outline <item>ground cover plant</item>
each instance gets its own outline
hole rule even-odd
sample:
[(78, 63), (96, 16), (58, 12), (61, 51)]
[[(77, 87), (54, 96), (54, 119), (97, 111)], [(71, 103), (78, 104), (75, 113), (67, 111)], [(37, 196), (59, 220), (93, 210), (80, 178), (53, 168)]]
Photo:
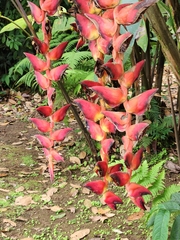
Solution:
[[(47, 105), (38, 106), (37, 110), (46, 120), (39, 117), (29, 118), (44, 135), (39, 134), (35, 135), (43, 149), (44, 154), (47, 161), (51, 181), (54, 181), (54, 170), (57, 163), (64, 160), (57, 147), (58, 143), (68, 138), (67, 134), (72, 130), (69, 126), (64, 128), (64, 124), (59, 125), (64, 119), (68, 109), (74, 109), (74, 104), (80, 108), (85, 118), (86, 125), (92, 139), (98, 142), (99, 154), (93, 153), (93, 157), (97, 162), (85, 162), (80, 167), (72, 166), (64, 170), (80, 170), (79, 180), (84, 177), (83, 186), (101, 196), (101, 201), (97, 200), (91, 201), (79, 200), (79, 204), (83, 202), (86, 210), (91, 208), (93, 213), (99, 213), (102, 217), (97, 219), (88, 215), (86, 220), (111, 222), (108, 218), (115, 217), (114, 213), (109, 213), (110, 210), (98, 210), (93, 208), (105, 204), (113, 210), (117, 209), (117, 205), (128, 202), (127, 197), (137, 206), (143, 210), (148, 209), (146, 205), (150, 198), (143, 195), (150, 195), (154, 197), (163, 189), (164, 171), (160, 171), (163, 161), (156, 164), (147, 175), (148, 168), (146, 160), (140, 168), (143, 156), (144, 148), (136, 146), (149, 124), (140, 117), (145, 113), (152, 98), (158, 89), (150, 89), (134, 96), (132, 86), (138, 78), (145, 62), (143, 59), (128, 70), (124, 70), (123, 58), (133, 36), (130, 32), (121, 33), (121, 29), (138, 21), (143, 12), (156, 1), (144, 1), (132, 4), (119, 4), (119, 1), (109, 2), (96, 1), (96, 5), (90, 1), (75, 1), (75, 21), (72, 25), (75, 31), (81, 35), (77, 45), (77, 49), (88, 41), (91, 54), (96, 62), (95, 71), (98, 81), (85, 80), (80, 84), (85, 91), (85, 99), (76, 99), (72, 101), (64, 90), (62, 80), (69, 66), (65, 64), (54, 67), (52, 62), (60, 59), (68, 43), (64, 41), (51, 49), (51, 27), (49, 17), (56, 13), (59, 1), (54, 1), (50, 6), (48, 1), (40, 1), (39, 7), (32, 2), (28, 2), (33, 17), (37, 24), (41, 25), (43, 36), (41, 40), (34, 35), (33, 40), (36, 44), (36, 49), (41, 57), (26, 52), (25, 54), (32, 64), (37, 82), (42, 90), (47, 93)], [(15, 204), (26, 206), (39, 200), (39, 196), (34, 196), (34, 200), (28, 196), (24, 197), (20, 190), (18, 194), (10, 193), (10, 197)], [(57, 89), (53, 85), (58, 82), (68, 104), (57, 110), (54, 104), (54, 95)], [(65, 239), (80, 239), (90, 234), (90, 227), (66, 236), (63, 228), (59, 235)], [(59, 188), (66, 186), (66, 180), (57, 186), (50, 188), (40, 199), (49, 203), (53, 194), (57, 192)], [(52, 222), (67, 216), (60, 207), (55, 205), (54, 211), (58, 214), (51, 217)], [(118, 161), (111, 161), (111, 148), (116, 149), (120, 145), (121, 152), (116, 150), (118, 154)], [(34, 164), (31, 156), (23, 156), (22, 160), (23, 164), (30, 166)], [(163, 195), (170, 197), (171, 193), (179, 191), (179, 186), (174, 186)], [(104, 237), (113, 234), (99, 230), (97, 234), (93, 232), (93, 236)], [(72, 197), (77, 196), (80, 186), (72, 184)], [(48, 230), (40, 235), (34, 234), (33, 238), (36, 239), (49, 236)], [(87, 168), (94, 166), (94, 174), (86, 174)], [(57, 237), (57, 229), (50, 235), (52, 239)], [(70, 161), (80, 163), (76, 156)], [(95, 174), (103, 180), (93, 180)], [(125, 194), (125, 199), (120, 198), (119, 193)], [(159, 174), (159, 182), (153, 183)], [(14, 224), (6, 219), (4, 223)], [(114, 232), (121, 234), (119, 230), (115, 228)], [(67, 205), (74, 204), (71, 199)], [(70, 207), (69, 211), (74, 212), (74, 208)], [(77, 221), (70, 220), (70, 225)], [(62, 180), (58, 173), (56, 178)], [(6, 206), (6, 202), (2, 201), (2, 205)], [(33, 234), (27, 231), (25, 235)], [(118, 139), (117, 132), (121, 132)], [(118, 188), (123, 187), (124, 192)], [(108, 229), (113, 229), (111, 224)], [(106, 61), (106, 55), (110, 56)], [(138, 214), (136, 214), (132, 218), (136, 218)], [(56, 126), (61, 127), (58, 131)], [(25, 205), (21, 204), (25, 200)], [(154, 234), (153, 239), (157, 239)], [(145, 214), (141, 211), (140, 215)], [(81, 174), (85, 170), (85, 174)], [(77, 110), (72, 113), (77, 113)]]

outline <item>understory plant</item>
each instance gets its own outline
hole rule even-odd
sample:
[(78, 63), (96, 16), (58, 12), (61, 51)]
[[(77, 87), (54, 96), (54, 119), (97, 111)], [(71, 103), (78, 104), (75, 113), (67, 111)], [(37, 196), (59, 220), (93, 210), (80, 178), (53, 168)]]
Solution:
[[(136, 205), (144, 210), (146, 209), (143, 195), (151, 195), (150, 190), (143, 186), (132, 181), (131, 178), (133, 171), (137, 170), (141, 163), (144, 149), (140, 148), (136, 153), (134, 147), (148, 126), (147, 122), (138, 120), (139, 116), (144, 115), (152, 98), (158, 89), (150, 89), (143, 92), (136, 96), (132, 96), (132, 86), (139, 76), (144, 64), (144, 60), (136, 63), (132, 68), (127, 71), (124, 70), (123, 60), (124, 54), (133, 36), (130, 32), (126, 31), (126, 26), (136, 23), (147, 8), (156, 2), (155, 0), (145, 0), (132, 4), (120, 4), (118, 0), (83, 0), (75, 0), (75, 18), (76, 22), (72, 25), (75, 31), (79, 33), (80, 37), (77, 46), (77, 50), (87, 41), (93, 58), (96, 62), (95, 67), (95, 71), (98, 81), (84, 80), (81, 84), (86, 94), (86, 99), (75, 99), (73, 103), (78, 105), (82, 111), (85, 117), (86, 125), (92, 139), (99, 142), (101, 147), (100, 152), (100, 159), (96, 164), (94, 170), (102, 179), (86, 183), (84, 186), (90, 189), (95, 193), (102, 196), (103, 202), (113, 209), (116, 209), (116, 205), (122, 203), (122, 199), (110, 189), (111, 181), (118, 186), (124, 186), (128, 196), (132, 201)], [(69, 106), (69, 104), (54, 112), (52, 96), (55, 90), (52, 86), (52, 81), (61, 81), (63, 75), (69, 66), (65, 64), (56, 67), (52, 67), (52, 61), (60, 59), (67, 44), (65, 41), (50, 51), (51, 32), (51, 28), (48, 16), (54, 15), (57, 10), (59, 0), (40, 0), (40, 7), (31, 2), (28, 3), (36, 23), (41, 24), (43, 35), (43, 42), (36, 37), (32, 38), (37, 46), (39, 51), (43, 56), (44, 60), (30, 53), (25, 53), (32, 64), (35, 73), (36, 79), (41, 88), (47, 91), (48, 106), (43, 106), (36, 109), (43, 115), (49, 118), (49, 121), (35, 118), (31, 118), (31, 120), (41, 132), (48, 134), (48, 136), (44, 136), (39, 134), (36, 136), (42, 146), (46, 157), (49, 163), (49, 169), (51, 180), (53, 179), (53, 160), (62, 161), (62, 157), (54, 148), (56, 141), (62, 141), (71, 129), (67, 128), (59, 130), (54, 129), (55, 123), (61, 121), (64, 117)], [(109, 167), (109, 152), (111, 147), (114, 143), (114, 139), (110, 136), (118, 131), (122, 134), (121, 141), (123, 148), (122, 156), (124, 164), (119, 163)], [(109, 61), (105, 60), (106, 55), (109, 55)], [(123, 27), (125, 33), (120, 32)]]

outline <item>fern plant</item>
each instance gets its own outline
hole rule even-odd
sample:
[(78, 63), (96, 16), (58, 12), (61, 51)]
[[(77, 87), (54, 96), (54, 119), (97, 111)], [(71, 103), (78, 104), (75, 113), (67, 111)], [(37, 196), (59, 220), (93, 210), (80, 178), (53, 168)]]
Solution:
[[(148, 216), (147, 226), (152, 228), (152, 240), (168, 240), (166, 239), (173, 240), (179, 240), (180, 238), (180, 227), (179, 229), (180, 223), (180, 194), (179, 192), (177, 193), (173, 193), (169, 199), (159, 204), (154, 206), (149, 213)], [(169, 227), (171, 231), (169, 235)]]
[(144, 198), (147, 204), (153, 198), (152, 205), (156, 205), (161, 202), (169, 200), (171, 195), (176, 192), (180, 191), (180, 185), (176, 185), (174, 184), (168, 187), (167, 188), (164, 184), (165, 176), (165, 171), (163, 168), (163, 164), (164, 164), (166, 160), (162, 160), (156, 164), (149, 168), (147, 160), (145, 160), (142, 164), (134, 173), (132, 177), (132, 182), (137, 182), (137, 183), (146, 187), (151, 191), (153, 197), (149, 196), (145, 196)]

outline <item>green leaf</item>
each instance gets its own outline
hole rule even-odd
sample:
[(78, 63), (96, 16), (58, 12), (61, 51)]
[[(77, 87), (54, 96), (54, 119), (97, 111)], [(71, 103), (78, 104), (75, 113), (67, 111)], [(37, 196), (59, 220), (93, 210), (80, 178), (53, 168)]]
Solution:
[(162, 209), (163, 209), (167, 210), (171, 212), (175, 212), (180, 210), (180, 208), (179, 204), (173, 201), (169, 201), (159, 204), (159, 208)]
[(145, 52), (146, 52), (148, 44), (148, 37), (146, 27), (145, 22), (146, 21), (142, 20), (138, 29), (136, 36), (136, 41), (138, 46)]
[(171, 195), (171, 200), (177, 202), (179, 205), (180, 203), (180, 193), (178, 192)]
[(156, 215), (154, 222), (154, 224), (152, 236), (152, 240), (167, 240), (168, 238), (168, 225), (170, 217), (170, 212), (166, 210), (160, 209)]
[[(27, 25), (23, 18), (19, 18), (21, 19), (18, 19), (14, 21), (12, 22), (14, 23), (10, 23), (5, 26), (1, 29), (0, 34), (7, 31), (11, 31), (15, 29), (22, 28), (20, 29), (25, 29)], [(32, 17), (33, 16), (29, 15), (27, 16), (30, 21), (32, 21)]]
[(178, 215), (175, 219), (174, 223), (173, 224), (170, 236), (170, 240), (179, 240), (180, 238), (180, 215)]

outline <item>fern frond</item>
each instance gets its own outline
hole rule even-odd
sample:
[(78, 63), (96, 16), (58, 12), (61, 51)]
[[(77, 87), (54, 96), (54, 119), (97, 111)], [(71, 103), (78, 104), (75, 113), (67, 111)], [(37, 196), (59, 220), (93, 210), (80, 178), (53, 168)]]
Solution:
[(14, 70), (14, 72), (18, 72), (18, 73), (22, 74), (21, 71), (24, 72), (25, 70), (30, 68), (30, 62), (28, 58), (25, 58), (21, 60), (15, 65)]
[(34, 71), (33, 70), (29, 72), (28, 72), (24, 75), (17, 81), (16, 86), (18, 87), (22, 85), (24, 85), (28, 87), (32, 87), (31, 88), (33, 87), (33, 89), (36, 89), (38, 86), (38, 84), (36, 80), (35, 79)]
[(139, 183), (139, 184), (144, 185), (146, 186), (151, 185), (156, 181), (159, 176), (158, 176), (163, 164), (164, 164), (165, 160), (164, 160), (162, 161), (161, 161), (152, 167), (148, 172), (145, 178), (142, 179)]
[(143, 181), (144, 177), (145, 179), (148, 173), (148, 164), (146, 160), (145, 160), (137, 170), (133, 172), (133, 174), (131, 178), (132, 183), (133, 182), (140, 183), (140, 181)]
[(170, 200), (170, 198), (173, 193), (180, 192), (180, 185), (173, 184), (169, 186), (170, 187), (165, 188), (164, 192), (160, 195), (158, 195), (155, 199), (154, 197), (153, 204), (153, 205), (163, 202)]

